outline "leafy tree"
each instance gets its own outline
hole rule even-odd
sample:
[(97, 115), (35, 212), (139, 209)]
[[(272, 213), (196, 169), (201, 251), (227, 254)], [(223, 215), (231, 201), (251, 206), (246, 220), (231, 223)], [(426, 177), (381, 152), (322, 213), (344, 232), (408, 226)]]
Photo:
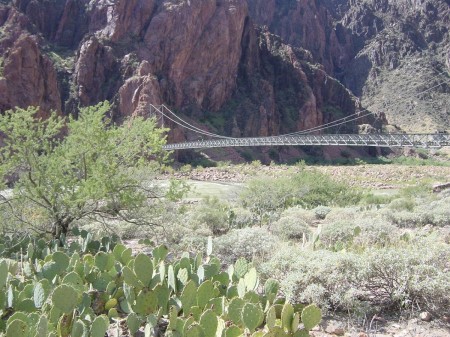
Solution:
[(138, 117), (128, 119), (120, 126), (114, 124), (105, 116), (111, 106), (106, 102), (94, 106), (81, 109), (78, 119), (60, 117), (53, 113), (46, 119), (36, 118), (37, 108), (10, 110), (0, 117), (0, 132), (3, 145), (0, 149), (0, 173), (5, 189), (7, 182), (13, 182), (12, 196), (7, 196), (5, 192), (0, 193), (3, 205), (7, 205), (13, 221), (27, 225), (35, 230), (47, 232), (58, 238), (66, 234), (74, 221), (87, 218), (96, 219), (118, 219), (137, 222), (134, 218), (134, 211), (144, 207), (150, 198), (156, 198), (160, 196), (154, 187), (145, 186), (137, 172), (151, 163), (165, 162), (168, 154), (161, 148), (165, 143), (164, 130), (157, 127), (154, 119), (145, 119)]

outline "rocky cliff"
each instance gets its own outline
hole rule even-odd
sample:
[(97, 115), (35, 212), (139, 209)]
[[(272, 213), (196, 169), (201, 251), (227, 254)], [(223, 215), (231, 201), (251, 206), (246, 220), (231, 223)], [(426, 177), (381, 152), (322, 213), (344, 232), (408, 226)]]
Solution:
[(336, 78), (361, 99), (362, 105), (372, 111), (384, 112), (391, 123), (397, 124), (407, 131), (432, 131), (438, 128), (450, 128), (450, 122), (450, 75), (449, 47), (450, 43), (450, 0), (317, 0), (313, 1), (301, 0), (256, 0), (249, 2), (250, 14), (257, 24), (267, 26), (270, 31), (279, 35), (291, 45), (309, 50), (315, 60), (323, 65), (328, 74)]
[[(432, 1), (282, 0), (207, 0), (1, 0), (0, 7), (0, 111), (17, 106), (40, 105), (43, 114), (51, 108), (66, 114), (75, 113), (77, 106), (94, 104), (106, 99), (114, 103), (113, 117), (118, 121), (128, 115), (149, 113), (149, 104), (165, 103), (194, 123), (200, 123), (214, 131), (236, 136), (269, 135), (307, 129), (356, 113), (362, 108), (359, 98), (374, 108), (374, 112), (385, 112), (391, 116), (391, 110), (380, 108), (380, 97), (385, 89), (383, 78), (384, 70), (401, 69), (405, 58), (433, 46), (441, 52), (448, 41), (448, 1)], [(356, 131), (358, 124), (369, 124), (379, 128), (385, 122), (383, 118), (369, 116), (342, 127), (339, 131)], [(445, 59), (433, 58), (435, 66), (440, 69), (450, 62), (447, 53)], [(170, 135), (177, 139), (193, 137), (179, 130)], [(399, 36), (388, 38), (390, 30), (402, 32)], [(439, 86), (434, 92), (441, 91), (445, 94), (448, 87)]]

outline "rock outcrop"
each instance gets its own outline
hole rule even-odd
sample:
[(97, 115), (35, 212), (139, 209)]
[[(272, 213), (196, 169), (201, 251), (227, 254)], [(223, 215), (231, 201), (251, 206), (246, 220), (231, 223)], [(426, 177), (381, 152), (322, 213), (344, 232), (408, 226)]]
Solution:
[(27, 17), (12, 8), (6, 8), (4, 7), (0, 9), (0, 22), (3, 30), (8, 32), (7, 36), (1, 39), (0, 44), (0, 51), (1, 55), (0, 64), (0, 111), (4, 111), (15, 107), (40, 106), (41, 115), (44, 116), (51, 110), (61, 111), (61, 99), (59, 87), (57, 79), (57, 74), (53, 66), (53, 62), (45, 55), (41, 51), (39, 46), (40, 42), (38, 38), (27, 33), (26, 29), (31, 27)]
[[(448, 0), (334, 0), (292, 1), (256, 0), (249, 3), (250, 15), (259, 25), (266, 25), (271, 32), (279, 35), (292, 46), (305, 48), (313, 54), (314, 59), (323, 65), (328, 74), (338, 79), (356, 95), (362, 99), (362, 103), (373, 111), (385, 112), (391, 122), (398, 124), (408, 131), (431, 131), (438, 127), (450, 128), (450, 104), (448, 98), (450, 89), (446, 82), (449, 68), (448, 49), (450, 42), (450, 8)], [(417, 119), (423, 123), (410, 123)], [(398, 92), (406, 94), (399, 98)], [(426, 95), (421, 94), (426, 90)]]
[[(449, 44), (449, 6), (446, 0), (399, 0), (395, 1), (339, 0), (288, 1), (266, 0), (243, 1), (231, 0), (63, 0), (59, 1), (31, 0), (13, 0), (0, 5), (0, 111), (17, 106), (40, 105), (43, 112), (53, 109), (65, 114), (74, 113), (79, 105), (91, 105), (103, 100), (110, 100), (114, 106), (113, 117), (119, 121), (127, 115), (149, 115), (149, 105), (164, 103), (172, 107), (194, 123), (205, 122), (215, 131), (235, 136), (263, 136), (310, 129), (346, 116), (362, 117), (333, 131), (379, 130), (386, 121), (383, 114), (395, 119), (390, 108), (380, 99), (394, 94), (385, 92), (385, 83), (391, 83), (386, 71), (405, 69), (405, 58), (428, 54), (431, 66), (426, 69), (450, 67), (450, 56), (444, 46)], [(371, 105), (380, 115), (363, 117), (364, 113), (359, 98)], [(190, 136), (178, 130), (171, 135), (179, 139)], [(450, 88), (441, 86), (440, 93), (445, 94)], [(358, 124), (371, 125), (358, 128)]]

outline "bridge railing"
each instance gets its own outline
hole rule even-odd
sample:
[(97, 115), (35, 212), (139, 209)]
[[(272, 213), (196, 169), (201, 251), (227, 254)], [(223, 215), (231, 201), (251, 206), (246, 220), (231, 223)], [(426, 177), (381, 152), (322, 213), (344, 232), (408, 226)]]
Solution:
[(406, 147), (429, 148), (439, 148), (445, 146), (450, 146), (450, 135), (446, 134), (336, 134), (316, 135), (304, 134), (306, 135), (286, 136), (258, 137), (240, 138), (216, 139), (190, 141), (174, 144), (166, 144), (163, 148), (167, 150), (190, 149), (196, 149), (222, 147), (239, 147), (262, 146), (295, 146), (299, 145), (303, 146), (314, 145), (345, 146), (364, 146), (387, 147)]

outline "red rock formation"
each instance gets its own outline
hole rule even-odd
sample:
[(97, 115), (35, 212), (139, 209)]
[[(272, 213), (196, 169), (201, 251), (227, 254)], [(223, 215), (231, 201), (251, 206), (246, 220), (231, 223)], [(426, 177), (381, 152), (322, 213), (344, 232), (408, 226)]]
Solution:
[[(268, 135), (311, 128), (336, 118), (336, 111), (342, 115), (354, 113), (359, 103), (340, 83), (326, 74), (327, 68), (335, 71), (347, 64), (353, 51), (349, 32), (339, 25), (332, 26), (336, 15), (329, 3), (335, 0), (325, 1), (323, 7), (316, 1), (281, 2), (273, 0), (238, 1), (234, 0), (191, 0), (187, 1), (165, 0), (119, 0), (115, 1), (62, 0), (53, 8), (44, 0), (14, 0), (17, 10), (0, 4), (0, 24), (4, 27), (16, 22), (17, 29), (10, 29), (8, 40), (0, 40), (1, 52), (11, 47), (16, 59), (25, 54), (24, 42), (20, 42), (19, 36), (25, 31), (28, 38), (27, 47), (35, 59), (36, 74), (28, 71), (33, 88), (28, 88), (22, 81), (18, 88), (11, 87), (11, 91), (5, 91), (5, 107), (17, 98), (24, 104), (38, 103), (61, 110), (61, 90), (69, 113), (79, 105), (90, 105), (106, 99), (115, 103), (114, 115), (118, 120), (132, 114), (147, 115), (149, 104), (166, 103), (194, 119), (219, 115), (223, 125), (216, 126), (223, 132), (235, 135)], [(39, 50), (48, 50), (56, 46), (77, 54), (74, 69), (57, 70), (63, 73), (65, 87), (57, 87), (56, 74), (50, 60)], [(266, 30), (256, 30), (247, 7), (259, 23), (266, 24), (283, 35), (285, 41), (275, 37)], [(18, 77), (10, 67), (10, 54), (6, 54), (3, 67), (5, 75)], [(32, 40), (30, 36), (37, 33), (42, 34), (43, 38)], [(294, 48), (286, 42), (290, 42), (304, 48)], [(174, 137), (182, 137), (179, 129)]]
[(2, 55), (0, 79), (0, 111), (2, 111), (16, 107), (40, 106), (41, 113), (45, 114), (52, 110), (61, 111), (61, 101), (56, 72), (50, 59), (40, 52), (38, 39), (26, 33), (25, 30), (30, 27), (29, 20), (13, 8), (8, 8), (0, 6), (0, 25), (6, 35), (0, 42), (0, 54)]
[(92, 105), (111, 96), (110, 94), (113, 86), (115, 86), (114, 79), (120, 76), (117, 61), (112, 52), (112, 48), (101, 44), (97, 38), (94, 36), (82, 44), (79, 52), (79, 56), (75, 68), (75, 81), (77, 85), (77, 97), (82, 105)]

